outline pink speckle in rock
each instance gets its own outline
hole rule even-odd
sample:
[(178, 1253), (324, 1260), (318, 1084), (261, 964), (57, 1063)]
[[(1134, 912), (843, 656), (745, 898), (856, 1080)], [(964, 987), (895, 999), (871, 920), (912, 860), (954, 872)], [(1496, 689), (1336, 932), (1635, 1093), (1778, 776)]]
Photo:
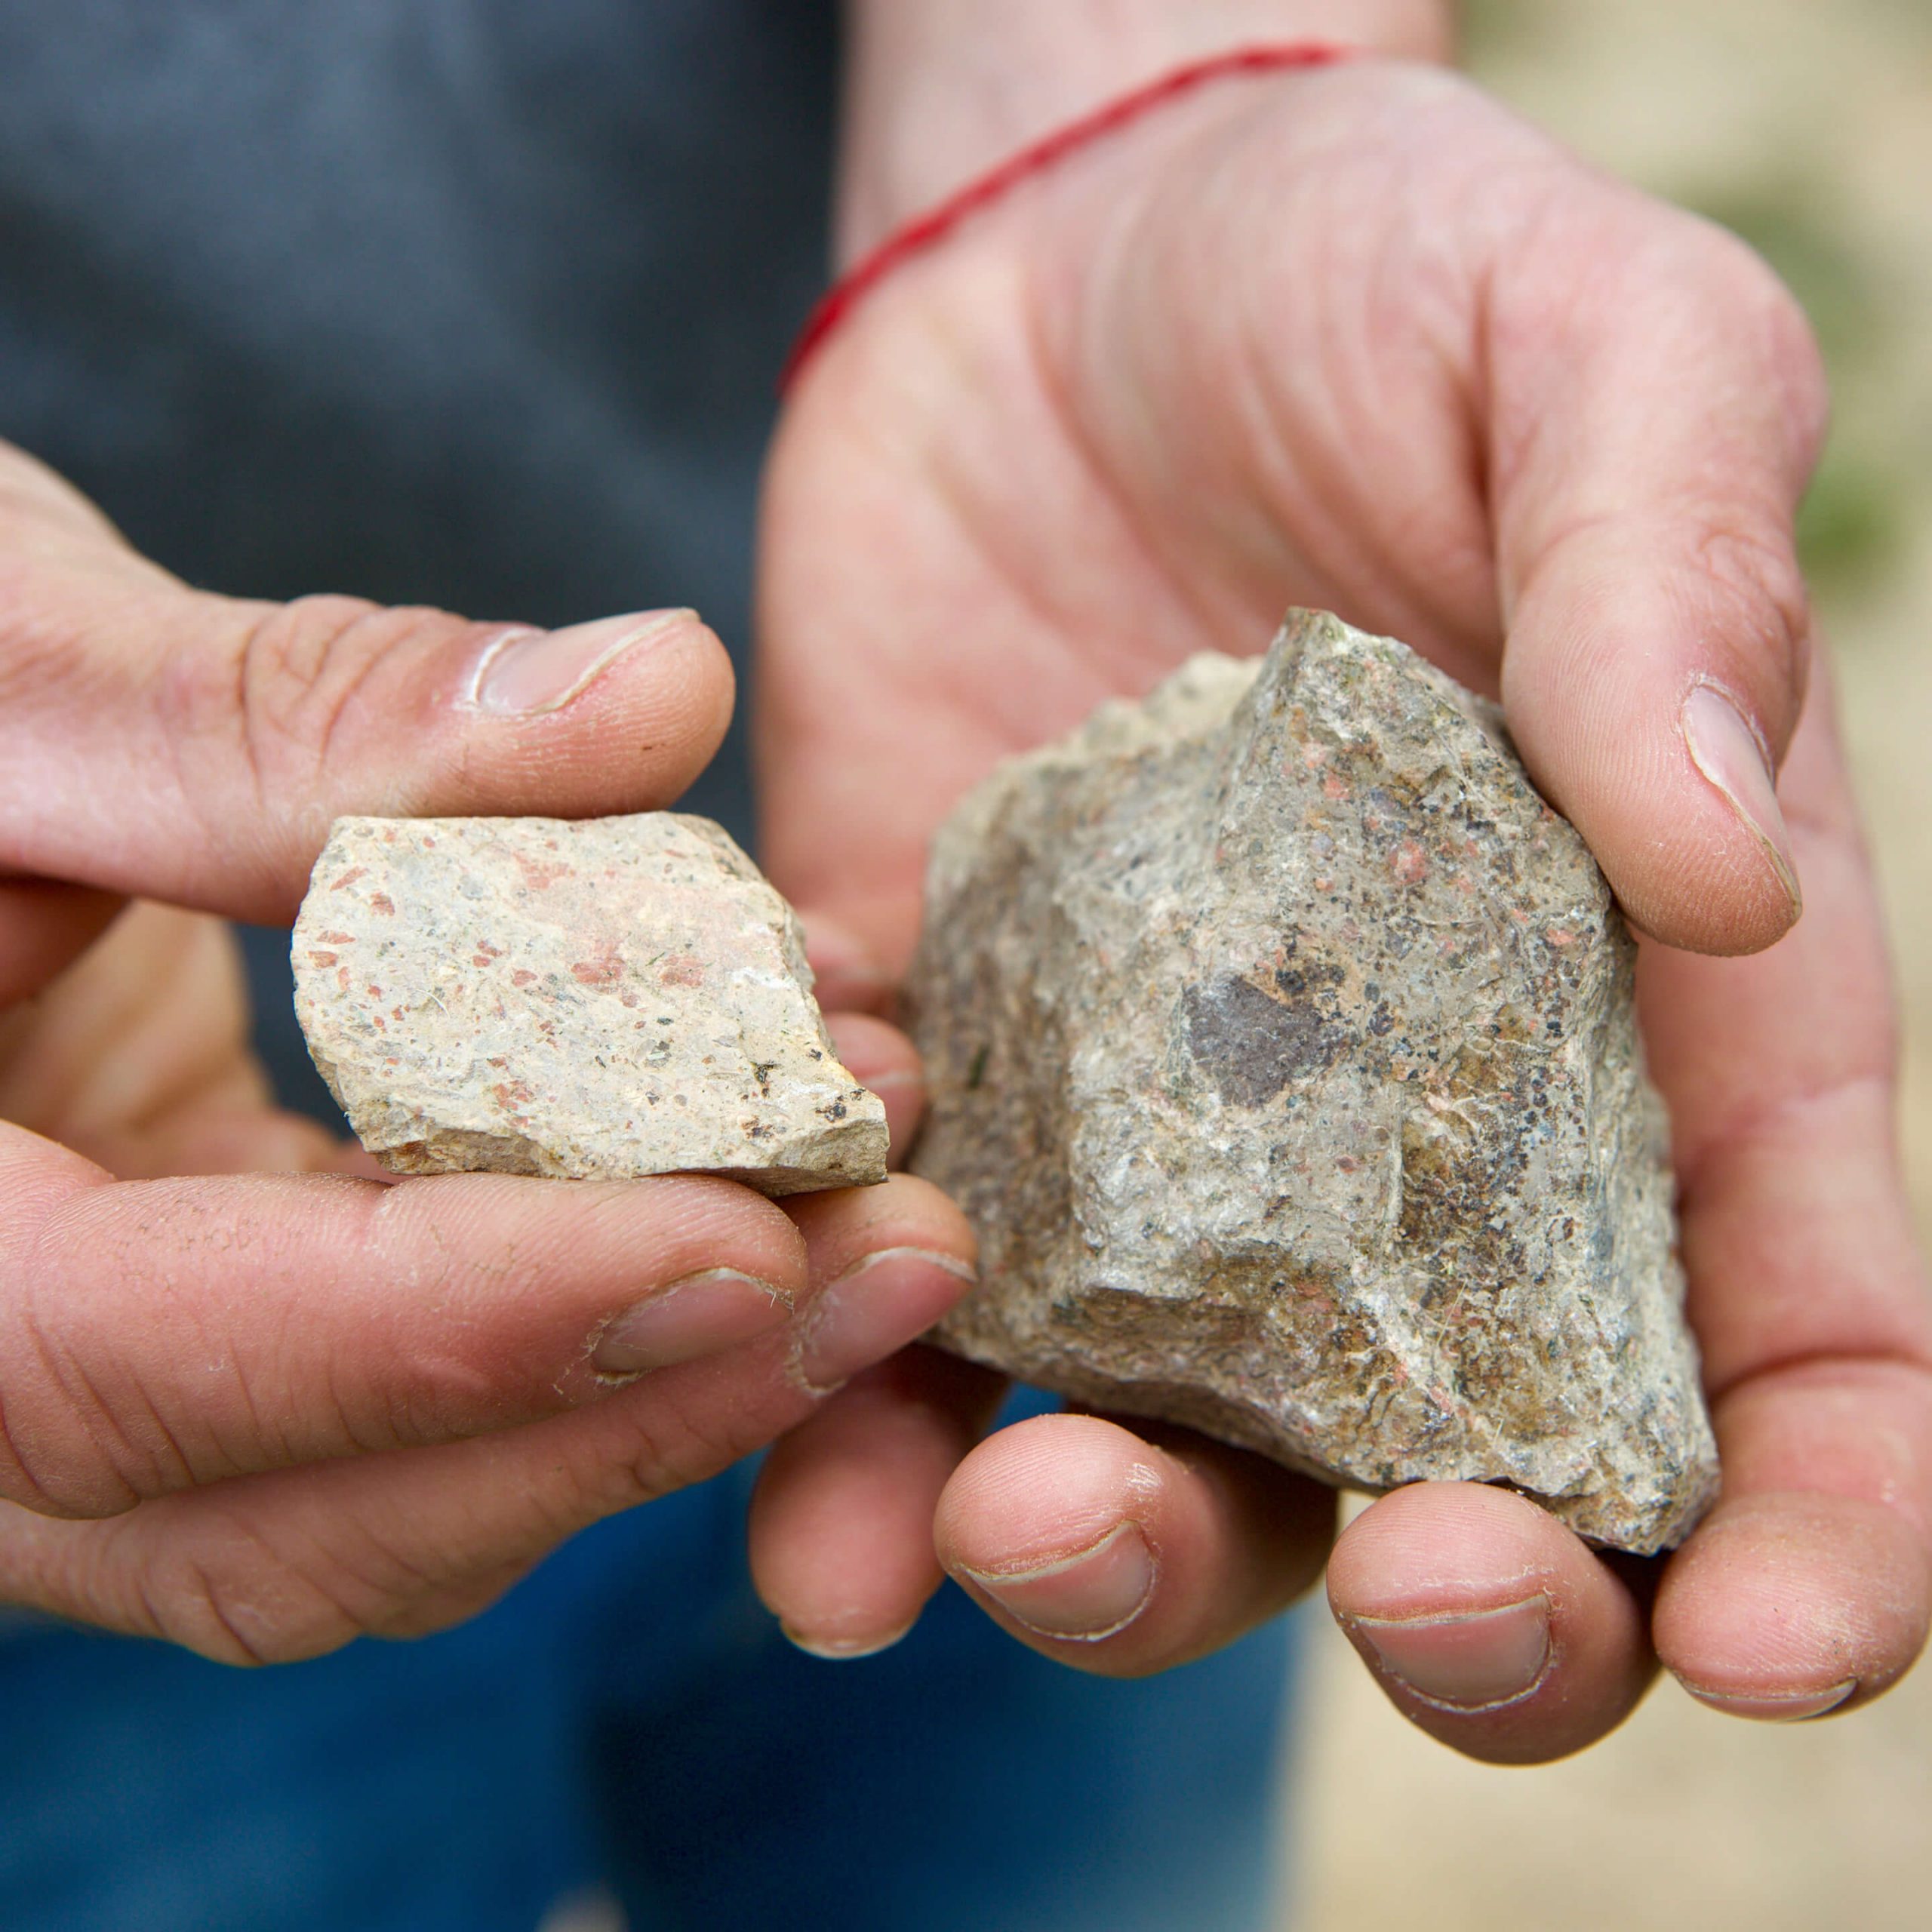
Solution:
[(1419, 884), (1427, 875), (1429, 866), (1427, 855), (1420, 844), (1412, 840), (1404, 841), (1392, 856), (1389, 863), (1391, 873), (1398, 881), (1409, 885)]
[(378, 1000), (383, 996), (383, 990), (379, 985), (371, 983), (367, 986), (365, 990), (369, 997)]
[(328, 945), (341, 946), (355, 943), (355, 936), (347, 932), (335, 931), (321, 932), (319, 937)]
[(395, 906), (391, 897), (385, 893), (377, 893), (372, 895), (368, 903), (373, 911), (386, 916), (393, 916), (395, 912)]
[(550, 863), (534, 860), (519, 852), (513, 854), (526, 887), (533, 891), (546, 891), (555, 881), (570, 875), (574, 869), (567, 862)]
[(1569, 929), (1557, 926), (1553, 926), (1547, 930), (1545, 936), (1549, 945), (1559, 949), (1566, 948), (1577, 943), (1577, 935)]
[(1350, 789), (1346, 781), (1338, 775), (1331, 773), (1324, 779), (1322, 786), (1323, 795), (1331, 801), (1337, 802), (1347, 799), (1350, 795)]
[(533, 1090), (523, 1081), (496, 1082), (491, 1090), (500, 1105), (508, 1112), (515, 1115), (534, 1098)]
[(622, 976), (623, 964), (619, 948), (614, 941), (606, 941), (591, 959), (574, 963), (571, 969), (573, 977), (583, 985), (595, 987), (607, 987), (616, 984)]
[(512, 984), (519, 988), (534, 983), (538, 976), (534, 971), (528, 969), (517, 969), (512, 975)]
[(702, 962), (694, 956), (688, 954), (674, 954), (666, 961), (658, 974), (660, 983), (665, 985), (695, 987), (703, 984), (704, 971)]
[(343, 873), (332, 882), (329, 888), (331, 892), (343, 891), (366, 875), (368, 869), (357, 866)]
[(322, 950), (311, 950), (308, 955), (310, 963), (315, 967), (325, 968), (337, 964), (339, 955), (334, 951)]

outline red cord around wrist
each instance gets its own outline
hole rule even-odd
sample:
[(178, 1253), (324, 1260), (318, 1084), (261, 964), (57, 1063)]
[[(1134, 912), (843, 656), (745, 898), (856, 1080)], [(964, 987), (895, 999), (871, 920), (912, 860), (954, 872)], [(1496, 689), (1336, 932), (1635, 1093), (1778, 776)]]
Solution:
[(908, 260), (941, 242), (974, 213), (1001, 198), (1024, 180), (1047, 170), (1069, 154), (1141, 118), (1152, 109), (1214, 81), (1232, 75), (1330, 65), (1352, 57), (1361, 50), (1337, 44), (1307, 42), (1238, 48), (1185, 65), (1063, 126), (1026, 146), (898, 229), (858, 261), (817, 303), (792, 347), (780, 378), (780, 395), (788, 391), (812, 355), (872, 288)]

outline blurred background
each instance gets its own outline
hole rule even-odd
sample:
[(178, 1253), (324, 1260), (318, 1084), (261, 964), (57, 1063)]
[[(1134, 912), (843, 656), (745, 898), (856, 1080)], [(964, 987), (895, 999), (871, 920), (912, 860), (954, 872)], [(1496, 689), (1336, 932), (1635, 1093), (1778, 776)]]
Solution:
[[(1922, 1230), (1932, 1231), (1932, 8), (1924, 0), (1467, 0), (1468, 64), (1506, 100), (1607, 168), (1734, 228), (1769, 258), (1806, 304), (1832, 371), (1837, 404), (1835, 434), (1806, 512), (1803, 536), (1825, 630), (1835, 648), (1852, 758), (1875, 842), (1906, 1013), (1904, 1156)], [(1297, 1884), (1283, 1921), (1298, 1932), (1371, 1932), (1426, 1922), (1434, 1932), (1618, 1932), (1662, 1925), (1801, 1932), (1838, 1924), (1877, 1932), (1932, 1926), (1932, 1670), (1924, 1668), (1882, 1702), (1842, 1721), (1785, 1729), (1724, 1719), (1664, 1683), (1618, 1735), (1575, 1761), (1532, 1771), (1466, 1764), (1393, 1714), (1318, 1603), (1306, 1610), (1312, 1675), (1287, 1819)]]

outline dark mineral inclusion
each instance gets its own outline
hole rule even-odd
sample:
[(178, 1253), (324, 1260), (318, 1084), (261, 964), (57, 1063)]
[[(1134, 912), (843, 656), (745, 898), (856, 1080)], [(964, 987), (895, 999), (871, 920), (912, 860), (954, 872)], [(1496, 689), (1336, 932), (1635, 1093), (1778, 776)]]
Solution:
[(1365, 635), (1324, 614), (1295, 613), (1264, 660), (1197, 658), (1141, 705), (1108, 704), (1069, 740), (1004, 765), (963, 802), (935, 841), (911, 1006), (931, 1082), (932, 1112), (912, 1165), (959, 1198), (980, 1234), (983, 1285), (938, 1331), (946, 1346), (1088, 1403), (1183, 1422), (1334, 1483), (1377, 1491), (1423, 1478), (1510, 1484), (1598, 1544), (1649, 1552), (1680, 1542), (1715, 1492), (1716, 1457), (1681, 1306), (1662, 1108), (1644, 1072), (1632, 1009), (1633, 944), (1583, 840), (1534, 790), (1497, 712), (1395, 641)]

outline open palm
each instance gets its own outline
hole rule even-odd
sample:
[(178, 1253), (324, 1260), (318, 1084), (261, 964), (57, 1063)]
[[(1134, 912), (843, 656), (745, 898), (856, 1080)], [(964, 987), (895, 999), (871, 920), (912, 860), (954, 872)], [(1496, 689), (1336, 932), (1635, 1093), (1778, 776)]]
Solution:
[[(911, 946), (927, 838), (956, 797), (1001, 757), (1062, 731), (1109, 694), (1144, 691), (1192, 651), (1260, 649), (1289, 604), (1315, 605), (1409, 641), (1467, 683), (1500, 693), (1532, 774), (1589, 839), (1645, 941), (1639, 987), (1654, 1071), (1671, 1105), (1691, 1301), (1726, 1465), (1723, 1502), (1658, 1579), (1604, 1563), (1521, 1498), (1439, 1484), (1392, 1495), (1351, 1526), (1329, 1567), (1337, 1612), (1405, 1710), (1460, 1748), (1497, 1758), (1552, 1756), (1598, 1736), (1632, 1706), (1658, 1655), (1706, 1700), (1751, 1715), (1807, 1715), (1875, 1694), (1908, 1665), (1924, 1634), (1932, 1484), (1932, 1340), (1891, 1153), (1891, 1024), (1881, 940), (1822, 678), (1807, 678), (1810, 625), (1790, 527), (1823, 426), (1823, 389), (1802, 318), (1761, 263), (1724, 235), (1592, 173), (1458, 81), (1432, 70), (1371, 64), (1228, 82), (1110, 138), (992, 209), (877, 290), (809, 366), (791, 401), (768, 480), (758, 729), (771, 870), (807, 912), (857, 936), (891, 976)], [(915, 1361), (814, 1417), (811, 1432), (894, 1436), (906, 1520), (937, 1507), (942, 1558), (1018, 1635), (1090, 1669), (1155, 1669), (1226, 1640), (1312, 1577), (1329, 1534), (1327, 1502), (1281, 1472), (1178, 1434), (1068, 1416), (1021, 1425), (964, 1457), (988, 1391), (948, 1366), (943, 1399)], [(794, 1621), (849, 1577), (774, 1558), (765, 1586)], [(881, 1630), (917, 1607), (879, 1598)], [(1781, 811), (1764, 752), (1782, 760)]]

